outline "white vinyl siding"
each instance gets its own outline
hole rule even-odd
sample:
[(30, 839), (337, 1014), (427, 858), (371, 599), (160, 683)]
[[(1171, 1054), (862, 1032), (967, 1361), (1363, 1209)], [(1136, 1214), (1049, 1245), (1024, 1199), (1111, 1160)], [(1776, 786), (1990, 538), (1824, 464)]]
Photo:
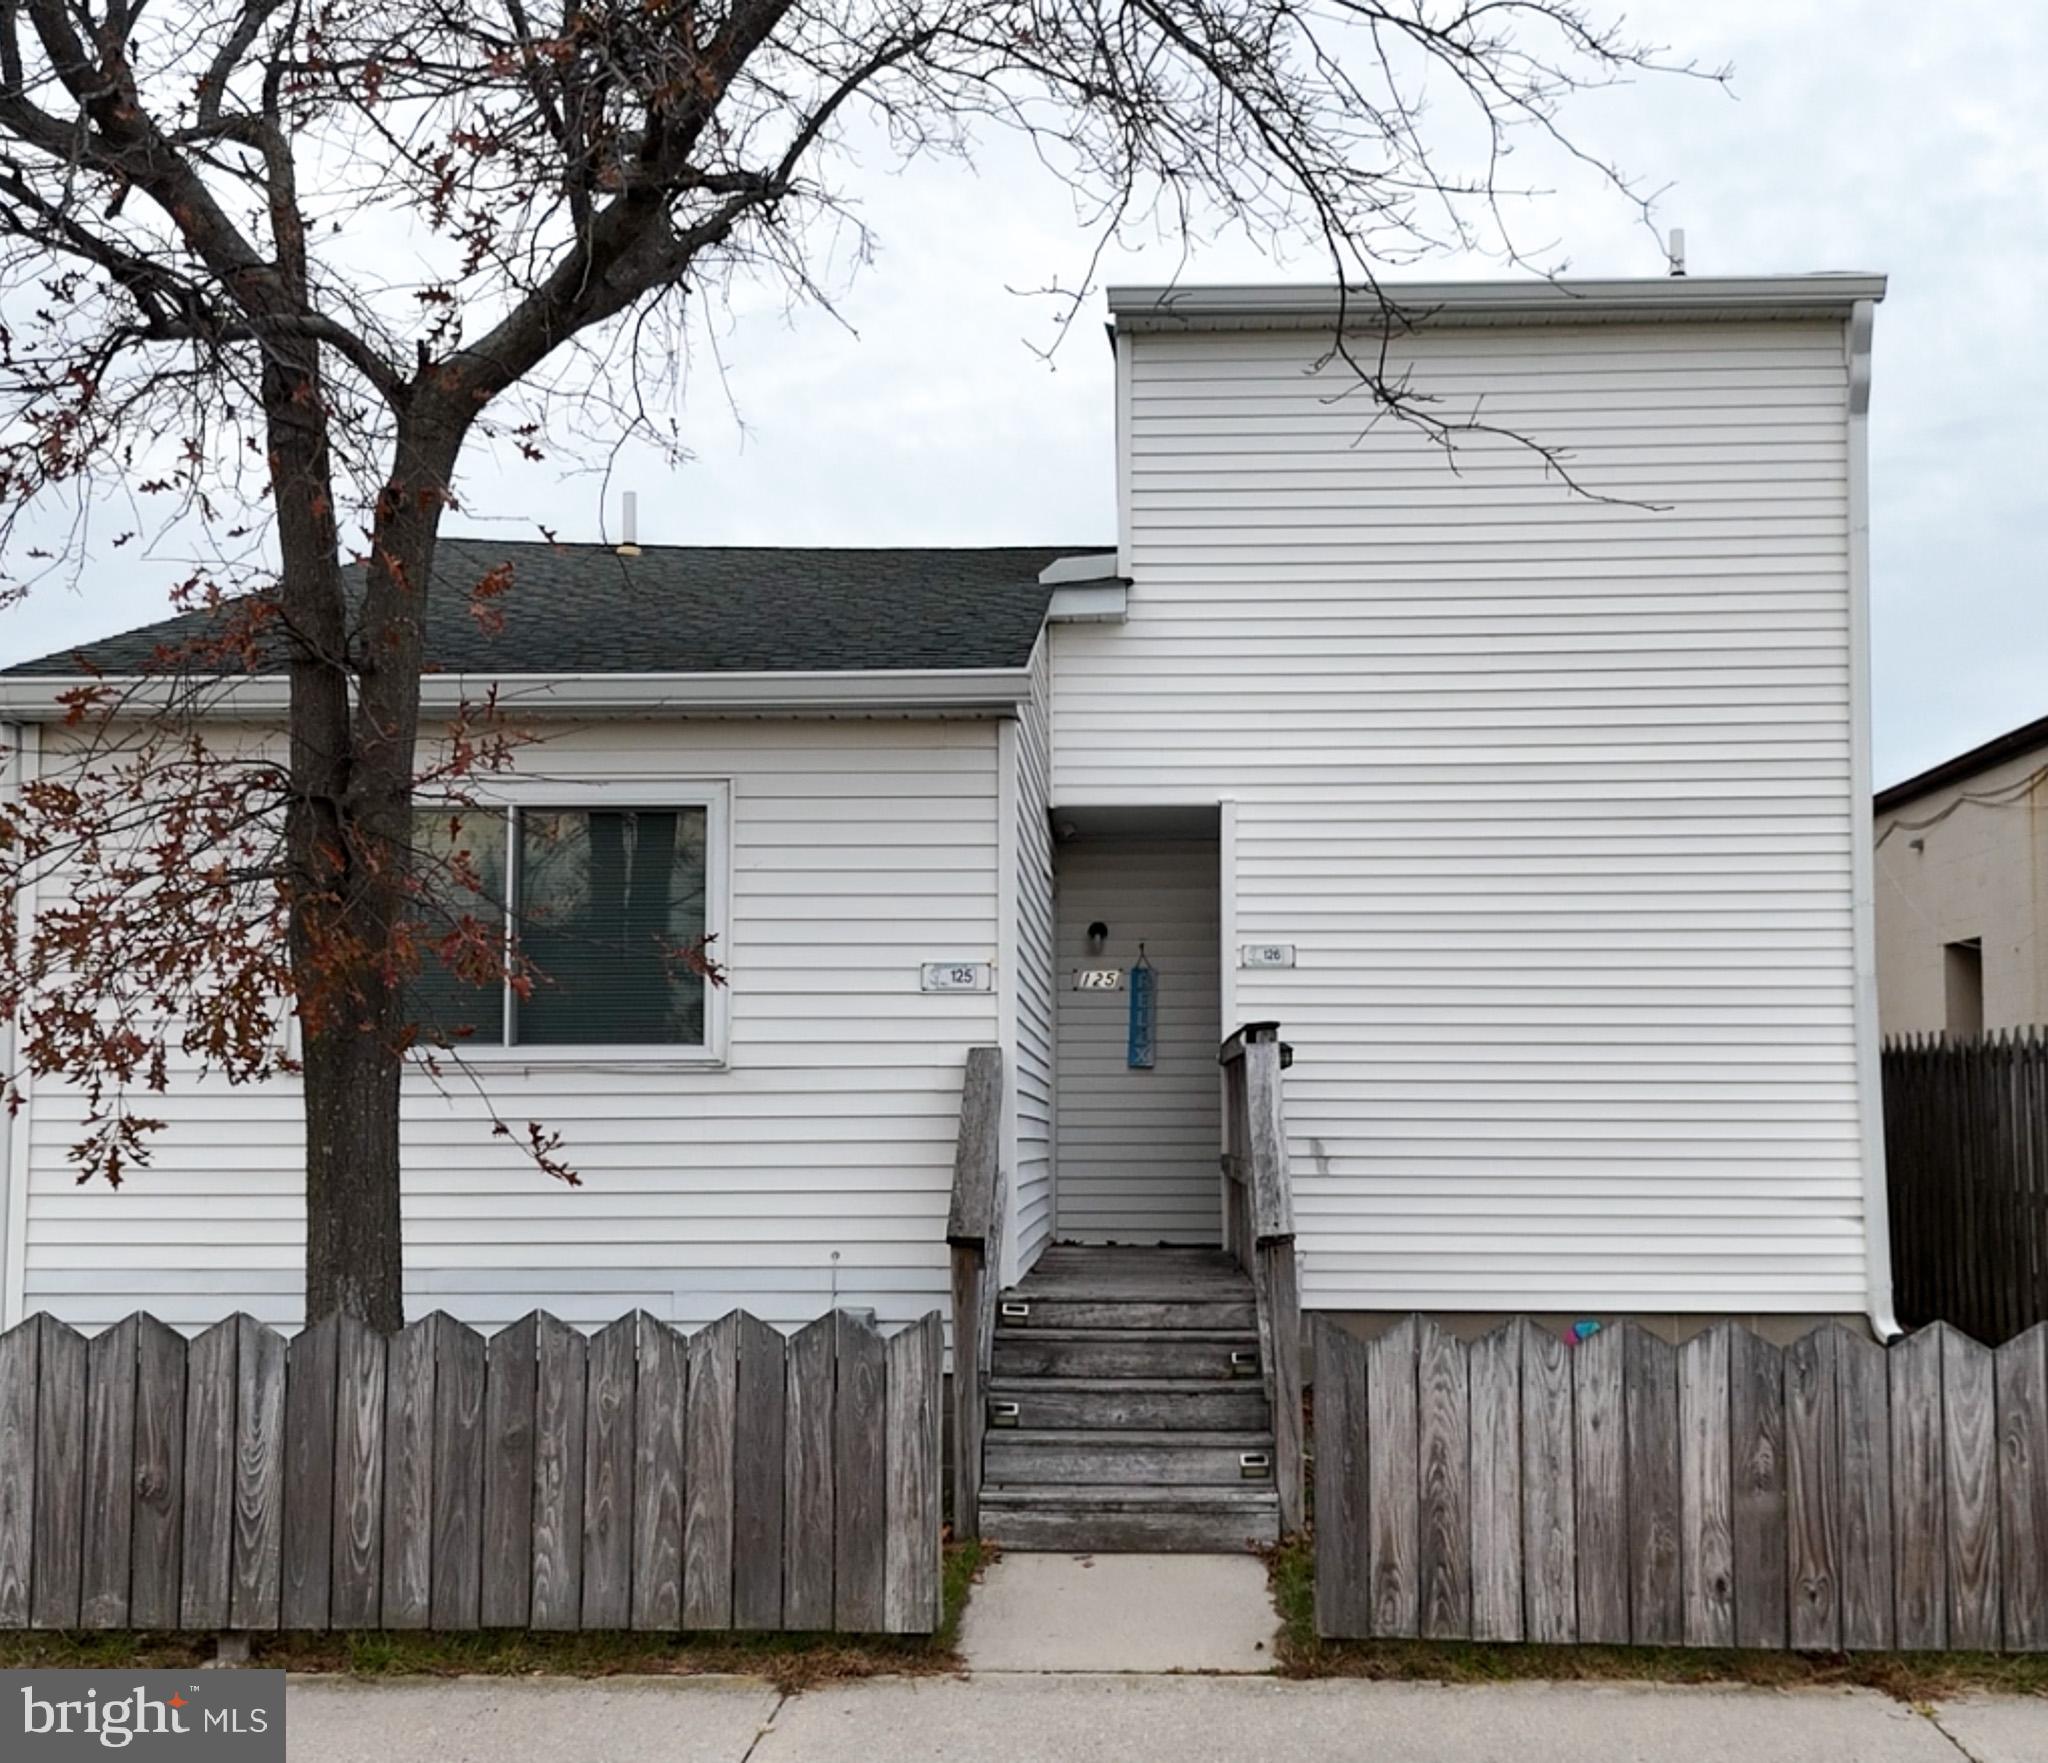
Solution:
[[(548, 1048), (529, 1062), (495, 1049), (467, 1075), (408, 1074), (404, 1095), (406, 1293), (411, 1314), (438, 1307), (492, 1327), (539, 1305), (581, 1325), (606, 1321), (637, 1305), (693, 1327), (741, 1304), (780, 1324), (809, 1319), (832, 1302), (873, 1306), (889, 1325), (946, 1302), (945, 1227), (965, 1049), (999, 1038), (995, 995), (921, 993), (919, 964), (935, 959), (993, 961), (997, 950), (997, 728), (993, 722), (916, 720), (619, 721), (558, 729), (519, 757), (522, 778), (603, 788), (626, 806), (692, 781), (730, 783), (730, 918), (714, 951), (729, 973), (729, 1069)], [(298, 1321), (303, 1234), (300, 1099), (288, 1082), (243, 1089), (181, 1081), (147, 1107), (170, 1125), (121, 1190), (75, 1185), (64, 1153), (76, 1134), (77, 1104), (49, 1085), (35, 1093), (27, 1136), (26, 1302), (90, 1327), (143, 1306), (176, 1325), (209, 1322), (242, 1307), (270, 1322)], [(561, 1132), (584, 1186), (563, 1188), (489, 1132), (492, 1106), (519, 1135), (531, 1119)]]
[[(1220, 1241), (1219, 1086), (1216, 1060), (1220, 1031), (1218, 847), (1214, 841), (1127, 839), (1083, 836), (1061, 846), (1058, 856), (1058, 1234), (1062, 1240), (1215, 1244)], [(1075, 990), (1070, 979), (1077, 968), (1132, 968), (1141, 948), (1155, 975), (1155, 1058), (1150, 1069), (1129, 1068), (1129, 991)], [(1088, 951), (1087, 929), (1094, 920), (1108, 925), (1108, 942), (1099, 954)]]
[(1032, 656), (1031, 692), (1021, 712), (1017, 744), (1017, 971), (1014, 987), (1016, 1019), (1014, 1070), (1010, 1078), (1015, 1099), (1014, 1206), (1017, 1266), (1028, 1269), (1052, 1233), (1054, 1188), (1053, 947), (1053, 848), (1047, 810), (1050, 758), (1048, 649), (1043, 635)]
[(1371, 415), (1307, 332), (1125, 336), (1128, 623), (1054, 630), (1055, 805), (1235, 802), (1235, 938), (1296, 944), (1298, 967), (1236, 973), (1236, 1016), (1278, 1019), (1297, 1053), (1286, 1094), (1306, 1295), (1315, 1306), (1348, 1309), (1858, 1311), (1867, 1297), (1852, 952), (1851, 630), (1844, 327), (1834, 321), (1428, 329), (1393, 355), (1449, 422), (1469, 416), (1568, 450), (1579, 496), (1511, 438), (1465, 437), (1452, 466), (1416, 431)]

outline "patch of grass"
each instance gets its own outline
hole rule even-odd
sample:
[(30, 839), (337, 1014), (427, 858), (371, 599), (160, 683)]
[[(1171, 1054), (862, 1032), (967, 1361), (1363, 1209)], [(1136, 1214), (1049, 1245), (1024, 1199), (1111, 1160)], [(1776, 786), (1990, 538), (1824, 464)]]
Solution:
[[(546, 1635), (526, 1631), (285, 1633), (251, 1636), (251, 1665), (367, 1678), (409, 1676), (567, 1676), (745, 1674), (766, 1678), (782, 1690), (884, 1673), (927, 1674), (957, 1670), (957, 1633), (970, 1591), (992, 1551), (977, 1543), (949, 1544), (943, 1562), (941, 1625), (929, 1638), (799, 1633), (672, 1635), (612, 1631)], [(51, 1667), (188, 1668), (213, 1657), (211, 1637), (129, 1632), (14, 1632), (0, 1633), (0, 1670)]]
[(1314, 1633), (1314, 1553), (1310, 1542), (1296, 1538), (1268, 1553), (1271, 1586), (1281, 1625), (1277, 1651), (1281, 1674), (1297, 1678), (1353, 1678), (1475, 1684), (1521, 1681), (1647, 1681), (1682, 1684), (1746, 1684), (1764, 1687), (1860, 1687), (1878, 1690), (1908, 1704), (1929, 1702), (1967, 1691), (2048, 1696), (2048, 1656), (1968, 1653), (1885, 1653), (1817, 1654), (1757, 1650), (1515, 1644), (1442, 1641), (1323, 1641)]

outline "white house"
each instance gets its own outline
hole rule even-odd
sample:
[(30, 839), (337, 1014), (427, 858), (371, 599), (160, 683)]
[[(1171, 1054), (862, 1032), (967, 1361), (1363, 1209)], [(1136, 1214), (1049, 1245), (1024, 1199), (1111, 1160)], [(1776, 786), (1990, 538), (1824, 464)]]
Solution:
[[(1407, 286), (1389, 360), (1457, 433), (1448, 451), (1414, 424), (1374, 416), (1330, 346), (1334, 295), (1314, 286), (1113, 289), (1119, 523), (1109, 544), (956, 551), (611, 549), (450, 541), (441, 568), (456, 588), (502, 558), (515, 565), (505, 633), (485, 639), (451, 593), (436, 615), (429, 696), (498, 677), (547, 735), (502, 788), (513, 886), (546, 887), (545, 856), (621, 835), (655, 842), (730, 971), (730, 987), (641, 1009), (616, 987), (505, 1016), (470, 1085), (410, 1081), (405, 1172), (410, 1302), (494, 1326), (538, 1304), (590, 1324), (637, 1305), (694, 1324), (740, 1303), (783, 1323), (847, 1302), (897, 1322), (944, 1301), (947, 1203), (966, 1049), (1003, 1047), (1012, 1277), (1054, 1240), (1213, 1243), (1219, 1230), (1216, 1045), (1240, 1021), (1277, 1020), (1295, 1055), (1285, 1094), (1304, 1304), (1329, 1311), (1862, 1317), (1891, 1329), (1877, 1069), (1868, 744), (1866, 424), (1874, 275)], [(296, 1323), (301, 1242), (298, 1100), (289, 1090), (177, 1083), (154, 1165), (116, 1192), (72, 1180), (77, 1098), (38, 1086), (0, 1141), (5, 1319), (44, 1307), (91, 1326), (141, 1307), (189, 1325), (238, 1309)], [(57, 657), (0, 679), (19, 768), (68, 763), (53, 699), (75, 670)], [(586, 1185), (564, 1190), (490, 1135), (479, 1086), (505, 1114), (561, 1129)], [(137, 668), (155, 638), (142, 632), (93, 651), (111, 673)], [(274, 717), (281, 680), (243, 686), (237, 713)]]

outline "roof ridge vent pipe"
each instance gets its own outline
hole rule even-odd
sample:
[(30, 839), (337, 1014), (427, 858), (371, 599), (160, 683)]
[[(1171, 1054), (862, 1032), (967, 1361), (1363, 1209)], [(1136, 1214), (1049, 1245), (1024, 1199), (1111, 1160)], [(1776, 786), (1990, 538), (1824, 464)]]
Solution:
[(637, 492), (627, 491), (622, 494), (621, 541), (615, 548), (615, 553), (622, 557), (636, 557), (642, 554), (637, 539)]
[(1670, 276), (1683, 278), (1686, 274), (1685, 231), (1681, 228), (1671, 228), (1668, 237), (1667, 254)]

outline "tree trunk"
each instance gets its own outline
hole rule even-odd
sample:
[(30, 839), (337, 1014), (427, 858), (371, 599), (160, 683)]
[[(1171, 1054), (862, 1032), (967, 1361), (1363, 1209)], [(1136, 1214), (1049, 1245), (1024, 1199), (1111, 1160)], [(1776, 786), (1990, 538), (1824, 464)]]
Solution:
[(403, 1327), (403, 1253), (400, 1205), (399, 1090), (403, 1060), (383, 1038), (345, 1023), (306, 1036), (303, 1083), (306, 1136), (306, 1318), (308, 1322), (338, 1311), (386, 1332)]
[(316, 350), (296, 354), (288, 344), (267, 358), (265, 392), (282, 558), (281, 597), (291, 654), (291, 790), (286, 833), (289, 870), (289, 936), (301, 1028), (306, 1160), (305, 1316), (308, 1323), (338, 1311), (385, 1331), (404, 1325), (399, 1098), (407, 1039), (398, 933), (407, 914), (413, 786), (427, 583), (460, 433), (415, 434), (401, 421), (392, 470), (377, 510), (360, 606), (350, 607), (340, 572), (327, 418)]

